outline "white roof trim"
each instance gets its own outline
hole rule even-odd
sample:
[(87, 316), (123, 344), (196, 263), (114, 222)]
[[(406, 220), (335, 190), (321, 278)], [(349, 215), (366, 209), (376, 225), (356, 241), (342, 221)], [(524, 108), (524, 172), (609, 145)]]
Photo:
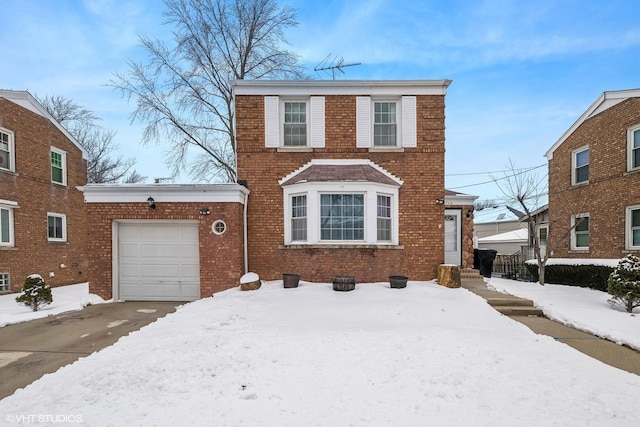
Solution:
[(225, 202), (245, 204), (246, 199), (250, 191), (244, 186), (234, 183), (230, 184), (88, 184), (82, 187), (78, 187), (84, 194), (85, 203), (146, 203), (148, 197), (152, 197), (156, 203), (171, 202), (192, 202), (196, 203), (205, 202), (221, 203)]
[(403, 181), (385, 169), (373, 162), (367, 159), (312, 159), (312, 160), (278, 181), (279, 184), (281, 185), (300, 173), (314, 165), (369, 165), (392, 180), (396, 182), (398, 186), (403, 186)]
[(27, 91), (0, 90), (0, 98), (4, 98), (26, 109), (47, 119), (64, 134), (64, 136), (68, 139), (81, 151), (83, 159), (88, 160), (88, 153), (85, 149), (61, 124), (51, 116), (45, 108)]
[(629, 98), (640, 97), (640, 89), (630, 89), (632, 90), (610, 91), (603, 92), (596, 100), (576, 121), (553, 145), (545, 154), (548, 160), (552, 160), (554, 151), (584, 122), (588, 119), (608, 109)]
[(450, 194), (445, 194), (445, 205), (474, 205), (475, 200), (479, 198), (476, 196), (461, 193), (457, 193), (452, 195)]
[(445, 95), (448, 87), (452, 81), (445, 79), (439, 80), (235, 80), (231, 82), (235, 95), (288, 95), (292, 96), (335, 95)]

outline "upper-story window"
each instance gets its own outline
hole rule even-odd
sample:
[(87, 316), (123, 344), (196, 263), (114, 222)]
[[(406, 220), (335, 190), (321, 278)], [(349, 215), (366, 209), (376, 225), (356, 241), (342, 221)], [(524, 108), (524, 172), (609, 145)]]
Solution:
[(413, 148), (417, 146), (417, 98), (413, 96), (405, 96), (394, 99), (377, 99), (369, 97), (356, 97), (356, 148)]
[(307, 102), (284, 102), (284, 113), (283, 128), (284, 146), (307, 146)]
[(265, 118), (265, 146), (269, 148), (321, 148), (325, 146), (325, 98), (321, 96), (313, 96), (306, 99), (289, 99), (276, 96), (264, 96)]
[(0, 170), (15, 171), (14, 162), (15, 155), (14, 152), (14, 136), (13, 132), (0, 128)]
[(636, 127), (628, 130), (628, 171), (640, 169), (640, 127)]
[(584, 147), (576, 150), (572, 153), (572, 185), (576, 185), (588, 182), (589, 178), (589, 147)]
[(374, 134), (374, 146), (391, 147), (397, 147), (397, 102), (374, 102), (374, 122), (373, 126)]
[(66, 185), (66, 153), (63, 151), (52, 147), (50, 152), (51, 162), (51, 178), (52, 182), (59, 184)]

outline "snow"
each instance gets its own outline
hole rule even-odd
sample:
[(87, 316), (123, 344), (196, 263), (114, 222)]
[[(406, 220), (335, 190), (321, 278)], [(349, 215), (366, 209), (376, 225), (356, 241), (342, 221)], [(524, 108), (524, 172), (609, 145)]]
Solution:
[(79, 310), (90, 304), (104, 303), (105, 301), (97, 295), (89, 294), (88, 289), (88, 282), (73, 285), (51, 288), (52, 292), (53, 302), (41, 308), (37, 312), (33, 312), (32, 309), (22, 304), (17, 303), (15, 299), (19, 294), (9, 294), (0, 296), (0, 327), (39, 318), (46, 317), (68, 311)]
[(259, 276), (255, 273), (251, 272), (249, 272), (245, 274), (240, 278), (240, 284), (245, 284), (255, 282), (259, 280)]
[[(619, 265), (620, 259), (597, 259), (595, 258), (591, 259), (569, 258), (549, 258), (545, 265), (591, 265), (611, 267), (615, 268)], [(538, 264), (537, 260), (533, 259), (525, 261), (528, 264)]]
[[(457, 426), (640, 426), (640, 377), (603, 364), (549, 337), (537, 335), (520, 323), (498, 313), (481, 298), (464, 289), (449, 289), (430, 282), (410, 281), (405, 289), (390, 289), (388, 283), (357, 284), (353, 292), (334, 292), (330, 284), (301, 282), (298, 288), (284, 289), (281, 281), (266, 281), (259, 290), (242, 292), (237, 287), (179, 307), (177, 311), (123, 338), (114, 345), (70, 364), (0, 401), (1, 420), (16, 421), (33, 414), (49, 414), (50, 426), (64, 419), (94, 426), (126, 425), (309, 426), (387, 426), (410, 425)], [(586, 299), (579, 310), (570, 310), (568, 316), (584, 316), (571, 321), (588, 325), (606, 322), (612, 312), (628, 319), (632, 317), (614, 311), (599, 299)], [(558, 310), (581, 289), (545, 286), (545, 292), (554, 291)], [(491, 286), (507, 288), (501, 280), (491, 279)], [(84, 290), (77, 294), (78, 303), (88, 296)]]
[(536, 282), (522, 282), (497, 278), (490, 278), (488, 287), (497, 291), (533, 300), (537, 307), (543, 310), (545, 316), (561, 323), (636, 349), (640, 351), (640, 308), (636, 308), (632, 314), (620, 309), (614, 309), (607, 301), (612, 296), (604, 292), (582, 287), (548, 284), (542, 286)]

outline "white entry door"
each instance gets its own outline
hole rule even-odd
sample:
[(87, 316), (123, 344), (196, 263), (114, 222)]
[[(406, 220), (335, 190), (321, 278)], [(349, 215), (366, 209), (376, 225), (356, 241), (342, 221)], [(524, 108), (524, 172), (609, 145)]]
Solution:
[(448, 264), (461, 265), (462, 254), (461, 245), (462, 241), (461, 236), (461, 210), (457, 209), (445, 209), (444, 227), (445, 227), (444, 233), (445, 243), (445, 263)]
[(122, 223), (118, 224), (118, 283), (117, 296), (120, 300), (191, 301), (200, 298), (199, 245), (197, 222), (175, 221), (155, 222), (151, 220), (142, 222)]

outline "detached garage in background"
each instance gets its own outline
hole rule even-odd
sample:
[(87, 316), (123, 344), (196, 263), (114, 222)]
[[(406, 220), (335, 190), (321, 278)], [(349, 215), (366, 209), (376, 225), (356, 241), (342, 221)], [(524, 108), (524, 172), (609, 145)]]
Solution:
[(190, 301), (209, 296), (215, 292), (237, 286), (238, 280), (245, 272), (246, 259), (245, 230), (245, 207), (249, 190), (240, 184), (197, 184), (179, 185), (157, 184), (90, 184), (82, 187), (87, 209), (90, 292), (107, 299), (128, 300)]

